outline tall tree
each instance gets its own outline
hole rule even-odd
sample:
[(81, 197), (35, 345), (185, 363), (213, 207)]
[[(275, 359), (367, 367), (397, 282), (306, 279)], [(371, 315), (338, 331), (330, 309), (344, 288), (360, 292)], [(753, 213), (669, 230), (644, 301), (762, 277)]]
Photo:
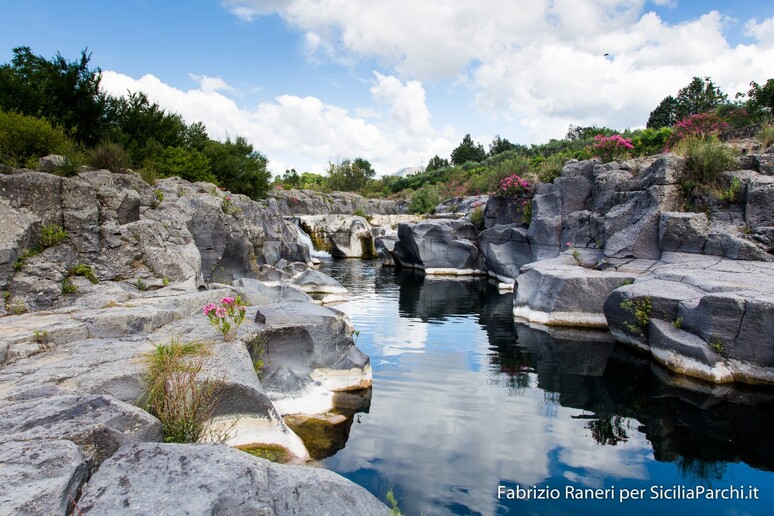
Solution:
[[(750, 89), (747, 93), (748, 100), (746, 102), (747, 109), (753, 117), (758, 117), (766, 115), (770, 117), (774, 117), (774, 78), (771, 78), (762, 86), (753, 80), (750, 84)], [(737, 94), (737, 98), (745, 95), (743, 94)]]
[(708, 76), (704, 78), (694, 77), (690, 83), (679, 90), (676, 98), (669, 96), (663, 99), (659, 105), (650, 115), (647, 127), (656, 129), (671, 126), (676, 122), (690, 115), (708, 112), (728, 102), (728, 97), (712, 81)]
[(271, 174), (267, 168), (268, 159), (260, 153), (254, 150), (244, 137), (238, 136), (233, 142), (228, 137), (224, 143), (209, 140), (204, 148), (203, 153), (209, 160), (212, 173), (219, 181), (224, 186), (233, 192), (243, 194), (257, 200), (265, 197), (270, 185)]
[(489, 155), (492, 156), (508, 151), (517, 149), (520, 147), (508, 140), (500, 137), (500, 135), (497, 135), (490, 144), (489, 149)]
[(430, 171), (439, 169), (444, 168), (449, 166), (449, 161), (445, 159), (441, 158), (437, 155), (430, 159), (424, 171)]
[(482, 162), (486, 157), (486, 152), (481, 144), (473, 142), (470, 134), (466, 134), (459, 146), (452, 151), (451, 158), (452, 165), (460, 165), (467, 162)]
[(367, 160), (357, 157), (354, 161), (346, 159), (335, 165), (331, 163), (329, 167), (327, 181), (328, 185), (332, 190), (356, 192), (362, 190), (370, 179), (374, 177), (375, 173), (371, 165)]
[(91, 145), (99, 140), (105, 125), (106, 95), (100, 91), (101, 72), (99, 68), (93, 70), (88, 67), (91, 55), (84, 49), (79, 60), (69, 62), (59, 54), (50, 61), (41, 56), (33, 54), (28, 46), (13, 48), (14, 56), (10, 63), (0, 65), (0, 109), (48, 119), (53, 124), (63, 127), (79, 142)]

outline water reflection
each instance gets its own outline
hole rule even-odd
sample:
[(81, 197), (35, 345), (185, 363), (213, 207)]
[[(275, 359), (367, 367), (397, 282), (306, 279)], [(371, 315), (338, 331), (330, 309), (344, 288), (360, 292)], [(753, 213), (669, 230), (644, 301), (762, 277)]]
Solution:
[[(553, 336), (513, 322), (510, 296), (501, 294), (487, 280), (429, 279), (410, 271), (376, 270), (366, 262), (342, 261), (326, 264), (327, 270), (355, 293), (353, 301), (336, 307), (349, 314), (360, 333), (357, 345), (371, 356), (375, 371), (372, 408), (359, 425), (353, 425), (347, 446), (325, 462), (326, 466), (347, 476), (382, 498), (392, 488), (406, 514), (492, 514), (512, 511), (572, 513), (622, 509), (611, 502), (587, 502), (583, 507), (565, 499), (550, 503), (497, 501), (497, 485), (574, 485), (590, 487), (647, 487), (660, 483), (752, 483), (770, 494), (774, 489), (774, 449), (768, 436), (774, 424), (774, 394), (771, 389), (740, 389), (692, 384), (690, 389), (646, 358), (595, 335), (591, 342), (566, 333)], [(731, 506), (726, 502), (669, 504), (646, 502), (627, 505), (627, 512), (676, 511), (723, 512)], [(734, 507), (754, 513), (766, 505), (736, 501)]]

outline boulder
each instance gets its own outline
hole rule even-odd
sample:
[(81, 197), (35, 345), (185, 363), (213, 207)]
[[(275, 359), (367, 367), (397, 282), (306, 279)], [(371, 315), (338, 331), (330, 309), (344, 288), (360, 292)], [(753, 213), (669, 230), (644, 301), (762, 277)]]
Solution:
[(755, 228), (761, 226), (771, 226), (774, 219), (774, 176), (768, 175), (752, 178), (747, 186), (747, 193), (744, 206), (745, 224), (750, 228)]
[(526, 229), (515, 224), (509, 225), (498, 225), (481, 232), (479, 236), (479, 244), (486, 266), (487, 271), (503, 282), (512, 283), (519, 274), (520, 267), (533, 261), (531, 248)]
[(79, 495), (79, 490), (87, 478), (89, 468), (77, 446), (72, 441), (56, 439), (16, 440), (0, 440), (0, 462), (3, 466), (0, 470), (0, 514), (44, 515), (49, 514), (71, 514), (73, 502)]
[(348, 294), (348, 290), (340, 284), (340, 283), (331, 277), (319, 271), (312, 269), (308, 269), (293, 279), (290, 285), (295, 287), (306, 293)]
[(362, 216), (332, 215), (324, 216), (306, 216), (300, 217), (301, 225), (316, 244), (316, 247), (328, 250), (333, 256), (349, 258), (370, 258), (375, 256), (375, 252), (371, 230), (371, 225)]
[(282, 284), (269, 286), (257, 280), (248, 278), (242, 278), (235, 281), (234, 285), (241, 293), (246, 303), (255, 306), (259, 306), (267, 304), (279, 303), (284, 301), (293, 302), (308, 302), (312, 304), (313, 300), (310, 296), (300, 289), (291, 285)]
[(444, 201), (433, 209), (433, 215), (446, 218), (464, 217), (469, 216), (477, 207), (484, 211), (484, 206), (487, 204), (490, 197), (486, 195), (473, 196), (455, 197)]
[(395, 245), (393, 255), (402, 267), (424, 269), (427, 274), (439, 273), (474, 274), (483, 272), (483, 262), (477, 246), (478, 240), (475, 226), (466, 220), (436, 219), (413, 224), (399, 224), (398, 229), (398, 241)]
[(685, 252), (701, 254), (708, 239), (709, 221), (705, 213), (667, 212), (662, 212), (659, 221), (659, 244), (661, 249), (665, 251)]
[(66, 164), (67, 160), (64, 156), (60, 155), (51, 154), (40, 158), (38, 162), (37, 170), (44, 172), (55, 172)]
[(91, 478), (78, 505), (84, 513), (105, 514), (223, 514), (227, 513), (276, 515), (285, 514), (334, 514), (338, 515), (389, 514), (389, 510), (366, 490), (332, 472), (322, 469), (279, 465), (221, 445), (192, 445), (140, 443), (124, 447), (102, 465)]
[(263, 374), (263, 383), (280, 414), (307, 413), (323, 413), (333, 408), (333, 392), (368, 388), (371, 384), (371, 367), (369, 358), (357, 349), (352, 338), (353, 328), (345, 315), (332, 309), (308, 303), (281, 303), (259, 308), (256, 315), (256, 321), (263, 325), (262, 334), (266, 341), (265, 345), (267, 361)]
[(484, 227), (488, 229), (498, 225), (507, 225), (511, 224), (524, 225), (524, 210), (525, 203), (530, 203), (532, 199), (525, 197), (515, 197), (491, 196), (484, 200), (486, 206), (483, 213), (484, 219)]

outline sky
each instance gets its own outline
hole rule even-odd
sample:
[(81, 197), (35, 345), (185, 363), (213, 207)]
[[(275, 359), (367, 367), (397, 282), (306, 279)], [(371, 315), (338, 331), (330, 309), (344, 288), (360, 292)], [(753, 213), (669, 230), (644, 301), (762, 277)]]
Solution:
[(0, 37), (0, 62), (10, 61), (13, 47), (28, 46), (37, 55), (75, 60), (85, 48), (91, 53), (91, 66), (102, 70), (102, 88), (113, 96), (141, 90), (168, 111), (179, 113), (187, 123), (202, 121), (213, 139), (243, 136), (269, 159), (269, 168), (276, 174), (290, 168), (320, 173), (343, 159), (366, 158), (381, 176), (405, 167), (423, 167), (435, 154), (446, 159), (467, 133), (486, 147), (496, 135), (521, 144), (536, 144), (564, 136), (569, 126), (605, 126), (619, 129), (644, 127), (649, 114), (665, 96), (675, 94), (695, 76), (709, 76), (730, 97), (774, 76), (774, 2), (755, 0), (475, 0), (164, 0), (0, 0), (4, 21)]

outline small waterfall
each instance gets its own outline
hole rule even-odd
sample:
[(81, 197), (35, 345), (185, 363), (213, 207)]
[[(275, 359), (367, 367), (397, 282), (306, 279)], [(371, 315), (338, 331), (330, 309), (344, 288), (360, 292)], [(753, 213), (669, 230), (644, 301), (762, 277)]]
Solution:
[(300, 242), (308, 247), (310, 251), (310, 256), (317, 258), (329, 258), (332, 256), (328, 252), (320, 250), (316, 250), (313, 245), (312, 241), (309, 235), (301, 228), (297, 220), (296, 223), (296, 228), (298, 233), (298, 237)]

